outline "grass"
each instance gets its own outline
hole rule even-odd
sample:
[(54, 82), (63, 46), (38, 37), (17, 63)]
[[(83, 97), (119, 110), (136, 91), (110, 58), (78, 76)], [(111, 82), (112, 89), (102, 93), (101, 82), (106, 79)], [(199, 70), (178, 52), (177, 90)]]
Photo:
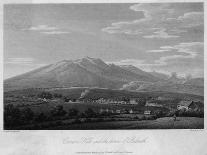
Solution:
[(165, 118), (160, 118), (156, 120), (152, 120), (134, 121), (120, 121), (100, 122), (92, 122), (86, 123), (72, 124), (64, 126), (59, 126), (51, 128), (47, 128), (49, 129), (58, 130), (92, 130), (97, 129), (95, 130), (102, 129), (203, 129), (204, 127), (204, 120), (203, 118), (187, 117), (180, 117), (176, 118), (179, 120), (175, 121), (172, 121), (174, 120), (170, 117), (163, 117)]

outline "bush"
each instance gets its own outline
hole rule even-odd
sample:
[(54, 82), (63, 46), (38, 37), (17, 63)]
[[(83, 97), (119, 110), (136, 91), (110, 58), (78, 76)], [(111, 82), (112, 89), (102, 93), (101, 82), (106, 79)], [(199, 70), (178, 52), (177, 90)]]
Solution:
[(80, 119), (76, 119), (71, 123), (76, 124), (81, 123), (81, 120)]
[(155, 111), (154, 113), (157, 118), (164, 117), (165, 115), (162, 110), (157, 110), (159, 111)]
[(68, 116), (76, 116), (80, 113), (79, 112), (77, 109), (73, 108), (71, 109), (69, 109), (68, 114)]
[(62, 98), (62, 94), (58, 94), (56, 92), (53, 96), (55, 97), (53, 98)]
[(23, 119), (26, 121), (30, 121), (33, 120), (34, 116), (34, 112), (29, 108), (26, 108), (22, 110)]
[(146, 120), (146, 117), (145, 116), (141, 116), (140, 119), (141, 120)]
[(185, 117), (199, 117), (203, 118), (204, 116), (204, 111), (202, 110), (179, 110), (176, 114), (178, 115), (176, 116)]
[(48, 92), (43, 92), (37, 95), (39, 98), (52, 99), (52, 94)]
[(7, 126), (13, 127), (16, 126), (23, 124), (22, 118), (22, 114), (18, 107), (16, 107), (12, 104), (9, 104), (5, 106), (4, 111), (4, 125)]
[(59, 105), (57, 106), (50, 111), (52, 112), (50, 112), (52, 116), (64, 116), (66, 113), (66, 111), (64, 110), (62, 105)]
[(98, 117), (97, 122), (103, 122), (105, 120), (103, 118), (99, 118)]
[(38, 122), (42, 122), (47, 120), (47, 118), (44, 113), (41, 112), (40, 114), (36, 116), (35, 121)]
[(88, 118), (84, 121), (87, 122), (92, 122), (93, 120), (89, 118)]
[(84, 113), (86, 117), (95, 117), (96, 115), (96, 113), (92, 110), (94, 109), (88, 108)]

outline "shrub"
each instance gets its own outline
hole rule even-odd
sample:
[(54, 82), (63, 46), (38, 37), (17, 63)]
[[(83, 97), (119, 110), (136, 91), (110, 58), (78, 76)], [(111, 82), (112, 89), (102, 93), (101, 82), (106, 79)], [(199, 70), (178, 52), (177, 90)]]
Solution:
[(68, 114), (68, 116), (76, 116), (80, 113), (79, 112), (77, 109), (73, 108), (71, 109), (69, 109)]
[(88, 118), (84, 121), (87, 122), (92, 122), (92, 119)]
[(30, 121), (33, 120), (34, 116), (34, 112), (29, 108), (26, 108), (22, 110), (23, 119), (26, 121)]
[(52, 99), (52, 94), (48, 92), (43, 92), (37, 95), (39, 98)]
[(47, 120), (47, 118), (44, 113), (41, 112), (40, 114), (36, 116), (35, 121), (38, 122), (42, 122)]
[(55, 97), (53, 98), (62, 98), (62, 94), (58, 94), (56, 92), (53, 96)]
[(64, 110), (62, 105), (59, 105), (57, 106), (50, 111), (51, 115), (54, 116), (64, 116), (66, 113), (66, 111)]
[(200, 109), (196, 110), (186, 110), (188, 111), (184, 110), (180, 110), (177, 112), (177, 116), (186, 117), (199, 117), (203, 118), (204, 116), (204, 111)]
[(76, 124), (81, 123), (81, 120), (80, 119), (76, 119), (71, 123)]
[(12, 126), (17, 126), (23, 123), (22, 118), (22, 114), (18, 107), (16, 107), (12, 104), (9, 104), (5, 106), (4, 111), (4, 124), (5, 126), (9, 126), (14, 127)]
[(94, 109), (89, 108), (83, 113), (87, 116), (85, 117), (92, 117), (96, 116), (96, 113), (92, 110)]

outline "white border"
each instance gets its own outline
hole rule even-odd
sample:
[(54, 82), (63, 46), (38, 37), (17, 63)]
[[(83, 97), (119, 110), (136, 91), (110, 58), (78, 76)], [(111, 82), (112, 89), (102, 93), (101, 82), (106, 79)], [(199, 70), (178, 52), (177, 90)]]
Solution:
[[(153, 155), (207, 155), (207, 135), (206, 124), (204, 130), (177, 129), (163, 130), (86, 130), (78, 130), (46, 131), (17, 131), (19, 132), (11, 131), (3, 131), (2, 125), (3, 121), (0, 122), (1, 129), (0, 136), (0, 154), (5, 155), (28, 155), (32, 154), (43, 155), (75, 155), (77, 151), (128, 151), (133, 153), (128, 155), (138, 155), (142, 154)], [(170, 0), (126, 0), (89, 0), (91, 1), (83, 0), (67, 0), (69, 1), (61, 0), (14, 0), (4, 0), (3, 4), (1, 1), (0, 12), (1, 16), (0, 20), (1, 24), (0, 34), (2, 39), (0, 45), (1, 50), (0, 54), (1, 62), (0, 60), (1, 65), (0, 69), (1, 81), (0, 89), (1, 93), (0, 98), (1, 99), (0, 118), (2, 120), (3, 104), (3, 36), (2, 25), (3, 9), (2, 5), (10, 3), (135, 3), (142, 2), (146, 3), (159, 2), (205, 2), (204, 4), (205, 18), (206, 16), (207, 3), (205, 1), (185, 0), (179, 0), (174, 1)], [(129, 144), (126, 143), (120, 144), (62, 144), (66, 138), (79, 139), (83, 137), (105, 138), (108, 137), (112, 139), (122, 139), (128, 137), (133, 137), (135, 136), (139, 139), (147, 138), (145, 143), (141, 143)], [(207, 57), (206, 52), (204, 53), (204, 65), (206, 69)], [(207, 112), (207, 106), (205, 106), (205, 125), (207, 121), (206, 110)], [(206, 51), (206, 35), (205, 33), (204, 46), (205, 51)], [(205, 77), (207, 76), (207, 72), (205, 69), (204, 72)], [(206, 87), (207, 82), (206, 77), (204, 81)], [(207, 92), (205, 86), (204, 95)], [(206, 96), (204, 103), (207, 103)], [(206, 21), (205, 19), (205, 31), (206, 29)], [(103, 154), (106, 155), (113, 155), (111, 154)], [(115, 155), (121, 155), (116, 153)]]

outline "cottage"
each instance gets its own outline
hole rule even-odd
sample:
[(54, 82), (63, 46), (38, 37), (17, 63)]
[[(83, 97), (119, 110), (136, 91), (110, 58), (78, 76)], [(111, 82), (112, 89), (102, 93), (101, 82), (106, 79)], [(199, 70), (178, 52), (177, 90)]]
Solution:
[(144, 112), (145, 115), (150, 115), (151, 113), (151, 111), (149, 110), (147, 110), (145, 111)]
[(104, 113), (104, 112), (108, 113), (109, 111), (109, 109), (100, 109), (100, 113)]
[(189, 110), (189, 106), (191, 103), (191, 101), (182, 101), (180, 102), (179, 102), (177, 106), (177, 110), (181, 110), (186, 109), (184, 110)]
[(121, 110), (116, 110), (116, 113), (121, 113)]
[(137, 99), (130, 99), (130, 104), (138, 104), (136, 100)]
[(132, 114), (133, 112), (132, 108), (130, 111), (129, 109), (129, 113)]
[(145, 105), (146, 106), (151, 107), (149, 106), (154, 107), (162, 107), (162, 105), (155, 102), (153, 102), (147, 101)]
[(47, 99), (45, 98), (43, 98), (42, 101), (47, 102)]
[(189, 109), (194, 110), (202, 109), (203, 108), (203, 104), (199, 101), (195, 102), (196, 101), (182, 101), (178, 103), (177, 108), (179, 110), (183, 109), (187, 110), (191, 110)]

